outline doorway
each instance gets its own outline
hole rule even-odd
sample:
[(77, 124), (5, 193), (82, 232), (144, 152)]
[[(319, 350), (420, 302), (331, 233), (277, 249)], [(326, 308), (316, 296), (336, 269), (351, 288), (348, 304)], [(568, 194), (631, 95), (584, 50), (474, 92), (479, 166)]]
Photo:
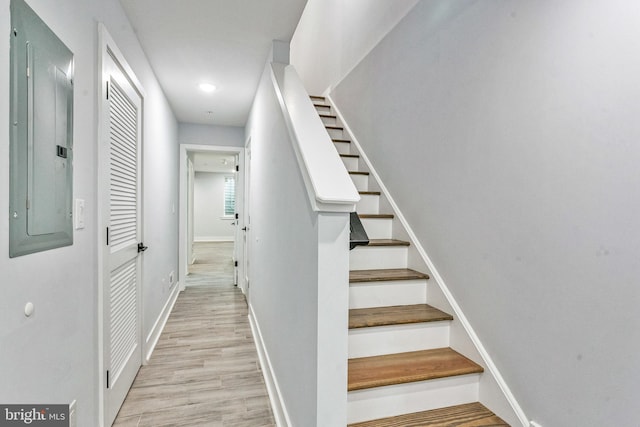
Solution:
[(244, 241), (238, 238), (240, 229), (244, 226), (244, 149), (235, 147), (182, 144), (180, 151), (180, 229), (179, 246), (180, 281), (181, 291), (188, 285), (210, 283), (229, 280), (244, 291)]

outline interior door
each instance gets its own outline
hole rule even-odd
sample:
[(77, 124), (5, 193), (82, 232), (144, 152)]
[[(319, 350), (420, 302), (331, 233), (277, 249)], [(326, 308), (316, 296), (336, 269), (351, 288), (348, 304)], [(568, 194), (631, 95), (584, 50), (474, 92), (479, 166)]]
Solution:
[(112, 55), (106, 55), (104, 67), (104, 83), (106, 87), (104, 115), (105, 131), (102, 143), (109, 145), (101, 152), (108, 153), (108, 187), (108, 206), (106, 238), (107, 254), (105, 258), (104, 299), (104, 363), (106, 371), (105, 410), (105, 424), (110, 426), (115, 418), (142, 363), (140, 312), (140, 253), (143, 248), (137, 245), (141, 240), (141, 179), (140, 172), (142, 99), (121, 65)]
[(195, 173), (193, 163), (191, 158), (187, 158), (187, 232), (187, 274), (189, 273), (188, 268), (195, 262), (194, 249), (194, 181)]
[(240, 229), (239, 225), (240, 221), (238, 212), (239, 208), (238, 195), (242, 193), (239, 190), (239, 183), (240, 179), (238, 169), (239, 171), (239, 157), (236, 153), (234, 157), (235, 168), (234, 177), (234, 183), (235, 187), (234, 189), (235, 211), (235, 218), (232, 222), (234, 229), (233, 233), (234, 237), (233, 262), (234, 260), (234, 283), (237, 287), (239, 283), (239, 259), (240, 257), (238, 253), (240, 245), (239, 240)]
[(242, 228), (243, 234), (243, 245), (244, 255), (243, 260), (244, 264), (245, 284), (245, 293), (248, 304), (250, 302), (250, 236), (250, 231), (251, 227), (250, 218), (250, 201), (251, 181), (250, 177), (251, 163), (251, 141), (248, 141), (245, 152), (245, 160), (244, 164), (245, 169), (244, 192), (244, 227)]

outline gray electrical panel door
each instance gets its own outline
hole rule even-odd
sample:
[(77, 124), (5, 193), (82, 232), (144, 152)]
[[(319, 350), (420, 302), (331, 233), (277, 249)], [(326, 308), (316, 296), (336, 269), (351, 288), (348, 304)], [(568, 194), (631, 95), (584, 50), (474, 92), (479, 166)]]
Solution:
[(73, 244), (72, 214), (73, 104), (73, 54), (23, 0), (11, 0), (11, 7), (11, 144), (10, 177), (10, 256), (13, 257)]

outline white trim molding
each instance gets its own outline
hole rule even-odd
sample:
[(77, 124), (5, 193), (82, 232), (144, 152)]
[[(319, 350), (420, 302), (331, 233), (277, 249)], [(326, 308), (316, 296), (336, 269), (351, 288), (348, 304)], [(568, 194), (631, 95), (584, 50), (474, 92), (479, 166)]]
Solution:
[(167, 322), (179, 295), (179, 287), (176, 283), (169, 285), (174, 287), (170, 296), (150, 331), (145, 340), (144, 364), (148, 363)]

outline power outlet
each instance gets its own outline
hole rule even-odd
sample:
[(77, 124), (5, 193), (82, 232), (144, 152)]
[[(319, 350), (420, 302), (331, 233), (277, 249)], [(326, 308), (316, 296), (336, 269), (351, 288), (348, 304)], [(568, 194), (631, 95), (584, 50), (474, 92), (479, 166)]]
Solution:
[(540, 424), (534, 421), (530, 421), (530, 427), (543, 427)]
[(74, 400), (70, 403), (69, 408), (69, 427), (77, 427), (77, 424), (76, 407), (77, 402), (78, 401)]

